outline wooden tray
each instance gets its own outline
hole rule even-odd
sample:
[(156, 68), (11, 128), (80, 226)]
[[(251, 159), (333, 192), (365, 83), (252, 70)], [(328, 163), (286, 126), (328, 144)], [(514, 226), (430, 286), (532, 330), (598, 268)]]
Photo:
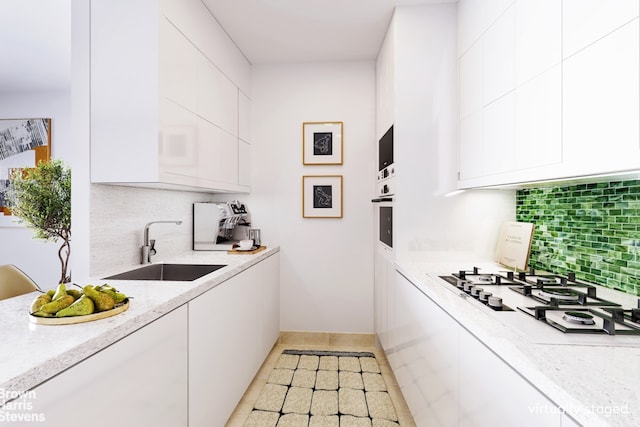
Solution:
[(30, 321), (35, 324), (50, 325), (64, 325), (88, 322), (111, 317), (126, 311), (129, 307), (129, 299), (126, 299), (124, 303), (109, 310), (82, 316), (59, 317), (40, 317), (29, 314)]
[(243, 251), (235, 249), (235, 248), (229, 251), (226, 252), (229, 254), (254, 254), (258, 252), (262, 251), (266, 249), (266, 246), (260, 246), (255, 249), (247, 251)]

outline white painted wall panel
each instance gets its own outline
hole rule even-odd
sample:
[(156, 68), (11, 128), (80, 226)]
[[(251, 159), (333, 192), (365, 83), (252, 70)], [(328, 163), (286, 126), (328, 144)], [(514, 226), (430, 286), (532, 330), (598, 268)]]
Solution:
[[(313, 64), (260, 65), (253, 67), (252, 96), (252, 193), (246, 199), (252, 213), (253, 226), (261, 229), (265, 245), (281, 244), (281, 330), (373, 333), (373, 219), (371, 202), (375, 189), (375, 98), (375, 70), (373, 61)], [(344, 125), (344, 164), (340, 166), (303, 166), (302, 161), (302, 123), (306, 121), (342, 121)], [(343, 203), (344, 215), (342, 219), (302, 219), (302, 175), (338, 174), (343, 176)]]

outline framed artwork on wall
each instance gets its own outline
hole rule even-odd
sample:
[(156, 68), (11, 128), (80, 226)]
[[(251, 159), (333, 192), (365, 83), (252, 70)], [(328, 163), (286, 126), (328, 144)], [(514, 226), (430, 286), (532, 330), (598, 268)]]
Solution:
[(343, 161), (343, 122), (303, 122), (303, 165), (341, 165)]
[(8, 206), (7, 194), (10, 187), (10, 178), (13, 170), (25, 168), (35, 167), (39, 161), (48, 161), (51, 157), (51, 118), (30, 118), (28, 119), (0, 119), (0, 214), (11, 215)]
[(303, 190), (302, 198), (303, 202), (303, 218), (342, 218), (342, 175), (318, 175), (316, 176), (303, 176), (303, 180), (302, 184)]

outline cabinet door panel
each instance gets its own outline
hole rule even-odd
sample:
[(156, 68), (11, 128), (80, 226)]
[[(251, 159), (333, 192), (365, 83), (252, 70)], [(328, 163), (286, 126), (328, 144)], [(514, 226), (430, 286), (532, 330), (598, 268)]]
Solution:
[(509, 7), (505, 13), (487, 30), (482, 39), (482, 56), (483, 70), (482, 74), (483, 84), (483, 105), (487, 105), (508, 92), (513, 90), (515, 86), (515, 55), (516, 49), (515, 38), (515, 7)]
[(251, 186), (251, 144), (248, 143), (242, 140), (238, 141), (238, 184), (244, 186)]
[(442, 426), (456, 426), (458, 421), (458, 328), (458, 324), (403, 276), (396, 272), (395, 285), (397, 290), (396, 299), (396, 311), (399, 336), (397, 349), (399, 364), (402, 374), (398, 379), (401, 389), (417, 425)]
[(578, 173), (601, 173), (640, 167), (639, 126), (640, 109), (639, 84), (640, 60), (639, 29), (638, 18), (636, 20), (586, 48), (564, 61), (563, 74), (563, 141), (565, 158)]
[(516, 8), (516, 88), (561, 62), (562, 58), (562, 2), (555, 0), (517, 0)]
[(459, 60), (459, 88), (460, 92), (459, 109), (461, 119), (465, 118), (475, 112), (480, 111), (483, 105), (483, 65), (481, 44), (477, 43), (468, 50)]
[(275, 254), (253, 267), (256, 271), (256, 281), (254, 285), (260, 287), (259, 294), (262, 296), (258, 299), (258, 303), (261, 309), (260, 312), (261, 317), (258, 323), (262, 330), (262, 345), (257, 356), (256, 363), (256, 370), (259, 368), (263, 361), (269, 353), (278, 339), (280, 331), (280, 324), (279, 320), (280, 312), (280, 300), (279, 283), (280, 279), (279, 270), (279, 254)]
[(204, 56), (200, 55), (198, 59), (198, 101), (197, 114), (201, 117), (212, 123), (231, 134), (237, 136), (238, 132), (238, 88), (223, 74)]
[(483, 143), (483, 112), (479, 111), (465, 118), (460, 120), (460, 130), (459, 179), (465, 180), (478, 177), (484, 175), (484, 167), (483, 160), (484, 156)]
[(197, 176), (198, 138), (198, 126), (195, 114), (170, 100), (162, 99), (160, 107), (160, 128), (158, 152), (159, 165), (161, 172), (193, 177)]
[(230, 279), (202, 295), (189, 303), (189, 420), (192, 425), (200, 426), (209, 425), (223, 426), (255, 375), (254, 369), (258, 343), (255, 338), (257, 321), (257, 307), (250, 281), (244, 279), (244, 273)]
[[(52, 427), (113, 426), (116, 419), (119, 426), (134, 427), (145, 425), (167, 427), (187, 425), (187, 308), (183, 306), (164, 316), (69, 369), (36, 388), (33, 413), (43, 413), (47, 423), (34, 423)], [(105, 406), (106, 402), (116, 402), (111, 406)]]
[(250, 133), (250, 116), (251, 112), (250, 105), (250, 99), (241, 91), (239, 91), (238, 96), (238, 137), (242, 140), (246, 142), (251, 142)]
[(238, 143), (237, 138), (203, 119), (198, 118), (199, 137), (198, 172), (198, 176), (203, 179), (237, 184), (238, 180)]
[(197, 60), (200, 55), (196, 48), (170, 23), (165, 19), (160, 19), (160, 52), (159, 56), (160, 92), (161, 97), (165, 97), (193, 112), (196, 112), (196, 102), (198, 90), (197, 81)]
[(493, 425), (507, 426), (556, 427), (560, 425), (560, 412), (554, 404), (541, 394), (473, 336), (462, 329), (460, 333), (460, 426), (476, 426), (481, 427)]
[(511, 92), (484, 108), (482, 112), (482, 145), (483, 149), (482, 156), (482, 164), (484, 175), (492, 175), (514, 169), (515, 151), (515, 93)]
[(515, 166), (519, 169), (528, 169), (562, 162), (562, 99), (561, 90), (562, 80), (561, 67), (558, 65), (516, 89), (516, 126), (515, 139), (516, 143)]
[(565, 59), (581, 49), (612, 32), (639, 15), (639, 2), (635, 0), (563, 0), (563, 54)]

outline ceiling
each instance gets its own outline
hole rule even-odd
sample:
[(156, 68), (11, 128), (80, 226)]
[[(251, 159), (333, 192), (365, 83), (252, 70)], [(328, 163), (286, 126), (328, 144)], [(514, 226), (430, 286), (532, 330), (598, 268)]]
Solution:
[(233, 0), (202, 0), (252, 65), (253, 64), (322, 61), (369, 60), (376, 58), (395, 6), (456, 2), (458, 0)]
[[(395, 6), (430, 4), (457, 1), (452, 0), (207, 0), (203, 1), (251, 64), (308, 62), (317, 61), (370, 60), (376, 57)], [(2, 53), (0, 61), (0, 92), (42, 91), (68, 89), (70, 85), (71, 0), (1, 0), (0, 5), (0, 41)]]

